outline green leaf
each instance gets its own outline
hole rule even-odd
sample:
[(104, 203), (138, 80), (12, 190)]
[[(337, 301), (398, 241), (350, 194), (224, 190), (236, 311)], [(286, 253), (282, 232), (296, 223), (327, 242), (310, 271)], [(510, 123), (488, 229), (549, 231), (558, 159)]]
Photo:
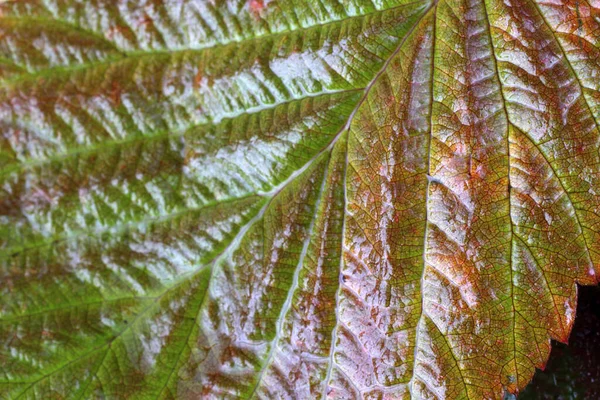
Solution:
[(574, 320), (578, 284), (596, 284), (600, 253), (600, 4), (595, 0), (434, 0), (430, 1), (242, 0), (7, 0), (0, 7), (0, 399), (362, 398), (497, 399), (523, 389), (548, 358), (551, 339), (567, 341)]

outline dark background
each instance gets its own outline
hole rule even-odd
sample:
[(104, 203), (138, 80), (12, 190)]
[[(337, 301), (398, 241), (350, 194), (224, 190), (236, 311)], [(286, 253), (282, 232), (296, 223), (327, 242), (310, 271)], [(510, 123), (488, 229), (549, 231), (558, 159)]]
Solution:
[(545, 371), (536, 371), (533, 381), (529, 384), (523, 393), (518, 396), (518, 400), (538, 400), (545, 399), (567, 400), (571, 399), (600, 400), (600, 287), (584, 287), (580, 286), (576, 320), (567, 346), (553, 341), (551, 355)]

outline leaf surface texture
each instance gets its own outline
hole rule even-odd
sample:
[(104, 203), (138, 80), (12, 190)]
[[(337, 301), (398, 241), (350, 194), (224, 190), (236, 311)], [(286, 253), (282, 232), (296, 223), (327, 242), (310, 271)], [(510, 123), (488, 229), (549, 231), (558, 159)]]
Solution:
[(596, 284), (600, 253), (600, 5), (597, 0), (289, 1), (191, 0), (7, 0), (0, 7), (0, 398), (23, 399), (371, 398), (376, 399), (499, 399), (522, 390), (548, 359), (551, 339), (567, 341), (575, 318), (578, 284)]

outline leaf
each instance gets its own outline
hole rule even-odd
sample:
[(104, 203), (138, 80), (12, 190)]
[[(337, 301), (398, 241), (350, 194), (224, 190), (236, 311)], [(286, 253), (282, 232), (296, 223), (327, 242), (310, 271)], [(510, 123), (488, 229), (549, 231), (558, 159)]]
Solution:
[(497, 399), (523, 389), (548, 358), (551, 339), (567, 341), (575, 315), (578, 284), (596, 284), (600, 253), (600, 2), (567, 0), (313, 1), (97, 0), (8, 0), (0, 4), (0, 398), (87, 398), (188, 399), (205, 398), (360, 398)]
[(560, 343), (554, 344), (545, 370), (536, 373), (532, 381), (519, 396), (519, 400), (565, 399), (591, 399), (600, 397), (600, 364), (599, 360), (600, 336), (600, 287), (582, 287), (579, 293), (578, 303), (577, 318), (572, 329), (568, 345)]

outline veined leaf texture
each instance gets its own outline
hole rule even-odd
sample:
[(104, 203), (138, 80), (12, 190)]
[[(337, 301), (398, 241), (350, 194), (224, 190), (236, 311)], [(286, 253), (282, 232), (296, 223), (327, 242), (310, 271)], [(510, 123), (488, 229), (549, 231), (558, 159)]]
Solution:
[(0, 399), (499, 399), (523, 389), (548, 358), (551, 338), (566, 342), (575, 317), (578, 284), (596, 284), (600, 253), (600, 0), (8, 0), (0, 3)]

